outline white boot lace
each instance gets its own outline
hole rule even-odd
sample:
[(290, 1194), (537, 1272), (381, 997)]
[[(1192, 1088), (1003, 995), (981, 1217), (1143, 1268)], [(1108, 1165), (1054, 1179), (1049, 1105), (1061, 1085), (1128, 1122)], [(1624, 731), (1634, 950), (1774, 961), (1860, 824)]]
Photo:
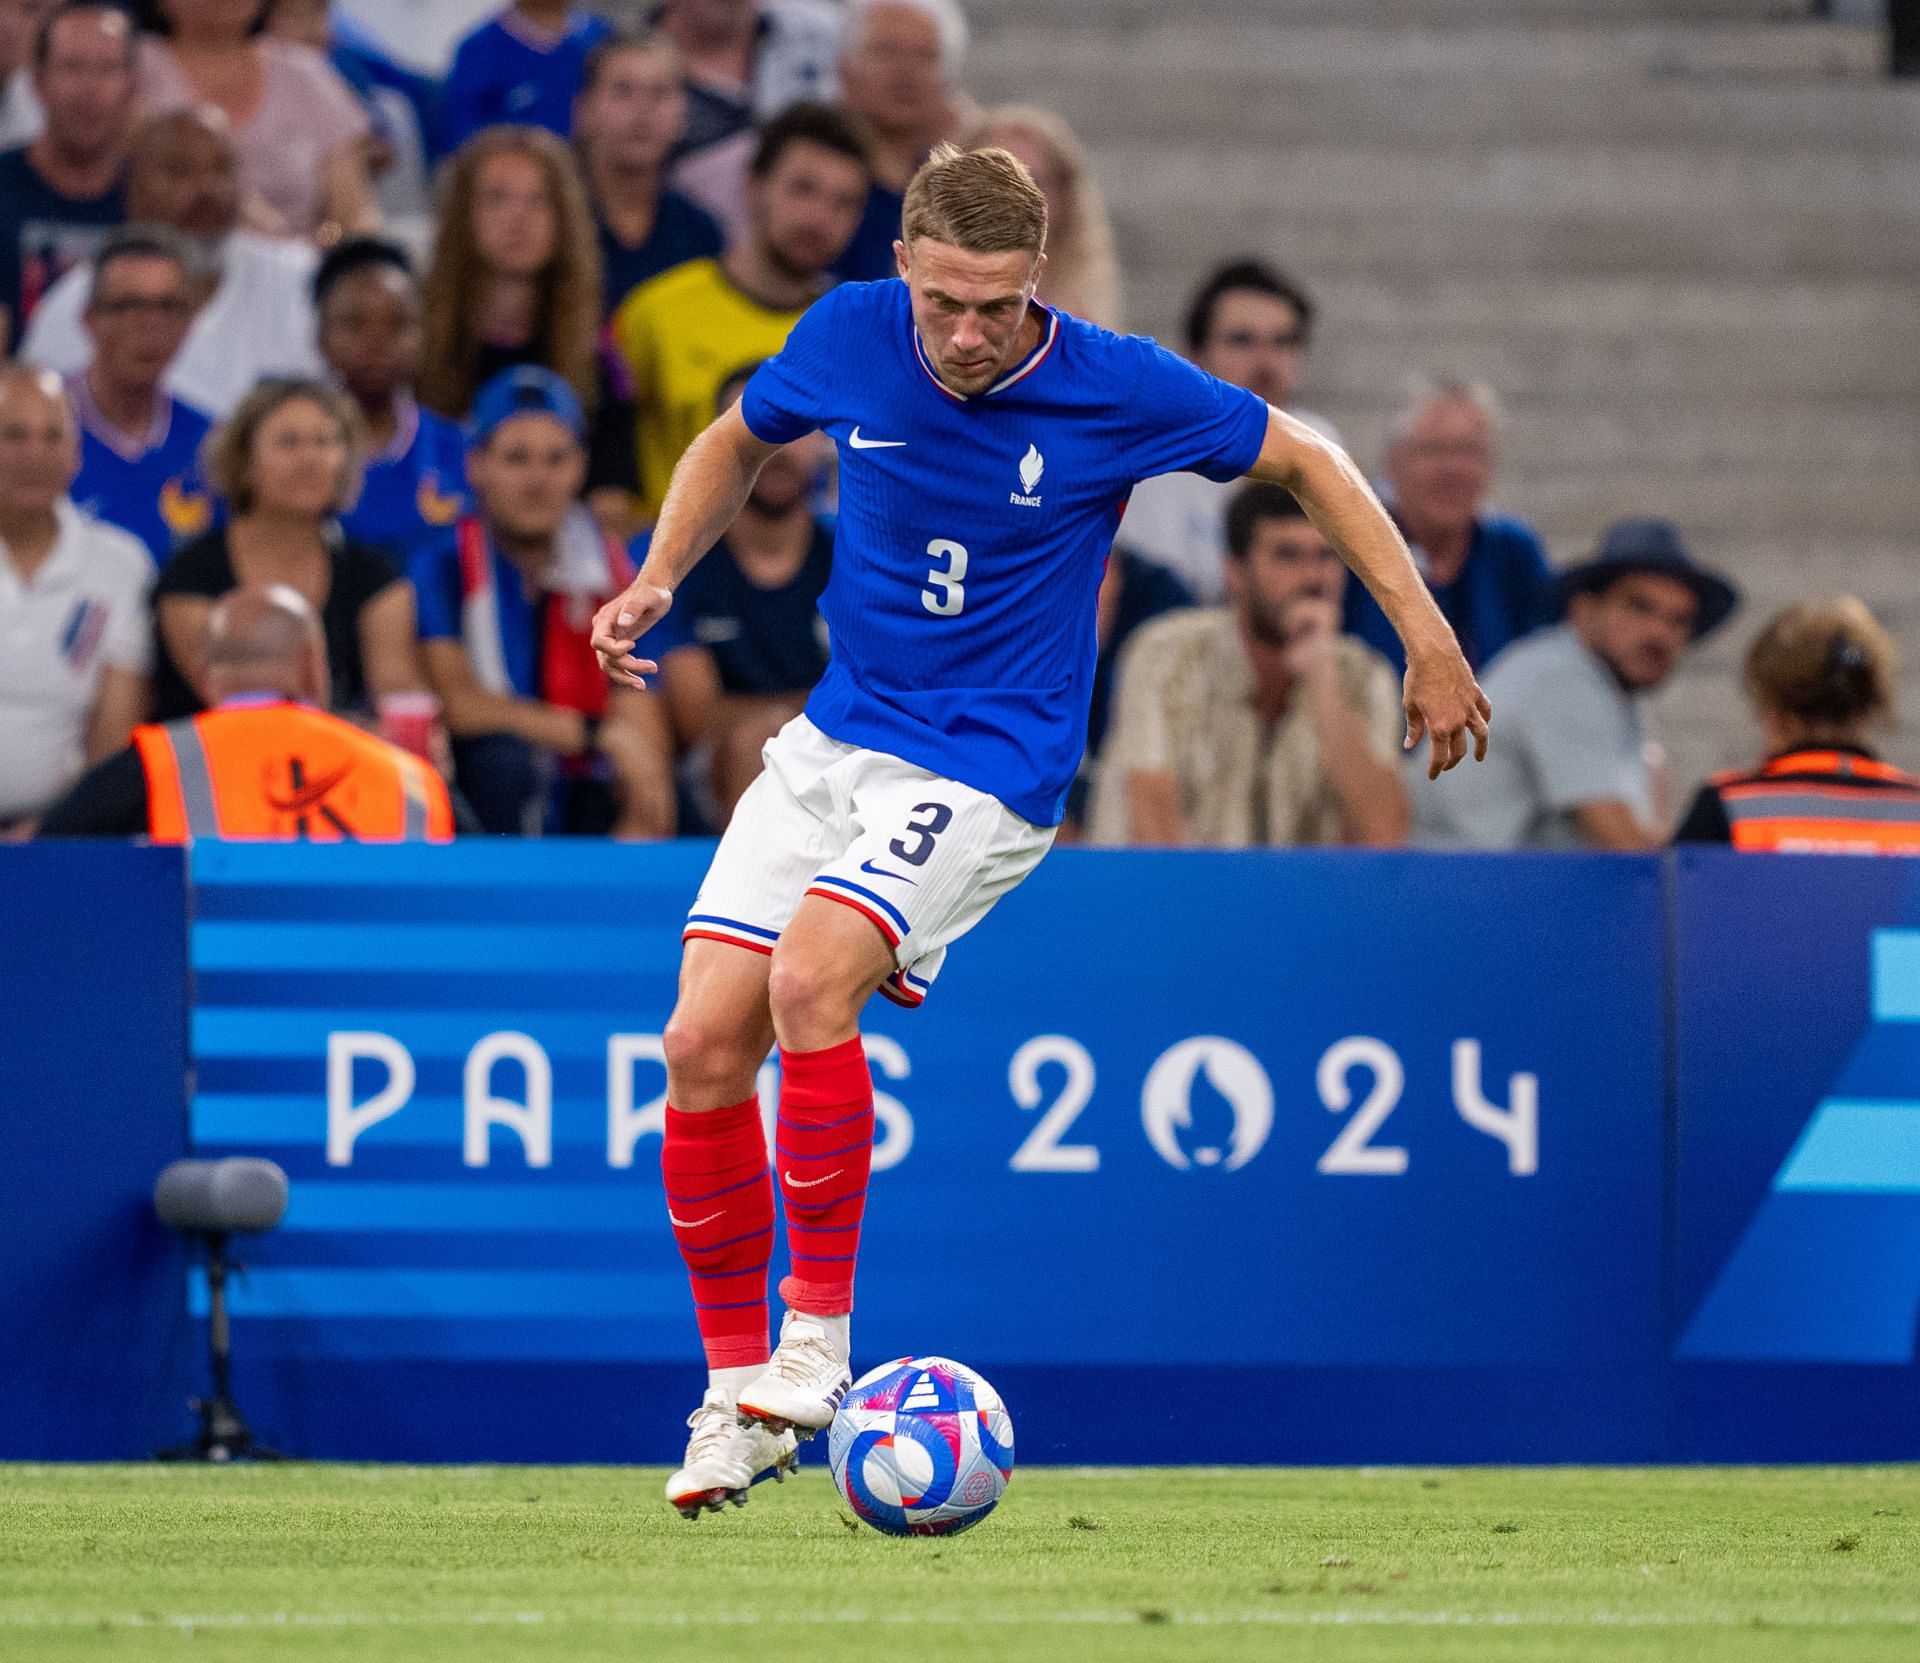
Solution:
[(732, 1453), (732, 1446), (741, 1431), (736, 1413), (730, 1402), (705, 1401), (688, 1418), (687, 1424), (692, 1434), (687, 1451), (686, 1466), (690, 1467), (709, 1459), (728, 1459)]
[(838, 1378), (845, 1366), (823, 1330), (811, 1324), (791, 1323), (786, 1328), (770, 1362), (769, 1372), (790, 1383), (803, 1386), (816, 1386), (823, 1380), (830, 1382)]

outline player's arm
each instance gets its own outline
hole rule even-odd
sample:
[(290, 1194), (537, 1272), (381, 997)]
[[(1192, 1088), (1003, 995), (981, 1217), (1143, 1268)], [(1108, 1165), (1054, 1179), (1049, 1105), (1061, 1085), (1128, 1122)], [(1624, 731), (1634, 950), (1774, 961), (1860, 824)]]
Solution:
[(728, 528), (744, 505), (762, 466), (778, 447), (757, 439), (748, 427), (736, 403), (698, 436), (675, 467), (642, 569), (625, 591), (598, 610), (593, 623), (592, 644), (606, 674), (614, 681), (640, 687), (658, 668), (654, 662), (632, 657), (635, 644), (667, 611), (677, 584)]
[(1270, 410), (1266, 439), (1250, 476), (1283, 486), (1298, 499), (1316, 525), (1377, 600), (1405, 646), (1408, 666), (1404, 689), (1408, 750), (1425, 735), (1431, 738), (1430, 778), (1452, 767), (1466, 756), (1470, 734), (1476, 760), (1485, 756), (1491, 705), (1477, 684), (1450, 627), (1436, 606), (1401, 536), (1363, 476), (1345, 452), (1282, 410)]

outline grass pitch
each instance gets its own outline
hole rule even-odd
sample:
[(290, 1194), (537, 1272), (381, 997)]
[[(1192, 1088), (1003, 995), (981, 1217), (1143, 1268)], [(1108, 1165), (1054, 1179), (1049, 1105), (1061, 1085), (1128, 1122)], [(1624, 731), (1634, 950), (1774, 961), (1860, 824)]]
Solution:
[(654, 1470), (269, 1466), (216, 1470), (149, 1467), (0, 1467), (0, 1656), (20, 1663), (97, 1658), (438, 1660), (831, 1659), (1229, 1659), (1374, 1660), (1661, 1659), (1873, 1663), (1920, 1658), (1920, 1468), (1579, 1470), (1022, 1469), (995, 1517), (960, 1539), (892, 1541), (849, 1521), (815, 1455), (795, 1484), (760, 1487), (747, 1510), (685, 1524), (663, 1507)]

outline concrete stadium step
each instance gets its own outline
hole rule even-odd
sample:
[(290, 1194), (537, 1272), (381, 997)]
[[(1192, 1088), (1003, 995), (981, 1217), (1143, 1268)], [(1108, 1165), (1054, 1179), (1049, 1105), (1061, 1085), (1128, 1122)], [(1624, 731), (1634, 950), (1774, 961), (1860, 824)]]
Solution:
[(1802, 79), (1877, 80), (1885, 71), (1876, 35), (1810, 23), (1721, 28), (1670, 22), (1626, 29), (1600, 29), (1580, 24), (1529, 25), (1506, 18), (1465, 28), (1382, 27), (1357, 10), (1326, 22), (1294, 23), (1276, 15), (1224, 26), (1162, 16), (1144, 29), (1117, 30), (1023, 18), (977, 40), (966, 63), (968, 84), (1010, 74), (1031, 83), (1039, 65), (1051, 81), (1129, 73), (1146, 82), (1207, 74), (1250, 85), (1261, 76), (1279, 82), (1435, 82), (1541, 76), (1574, 83), (1633, 76), (1741, 79), (1756, 87)]
[[(1363, 21), (1384, 26), (1453, 26), (1500, 22), (1548, 23), (1572, 20), (1612, 28), (1647, 22), (1757, 23), (1805, 21), (1813, 10), (1808, 0), (1176, 0), (1180, 20), (1195, 26), (1265, 22)], [(983, 36), (1023, 22), (1044, 22), (1106, 32), (1163, 24), (1170, 12), (1166, 0), (967, 0), (966, 10), (976, 32)]]
[(1795, 205), (1730, 204), (1705, 182), (1697, 201), (1606, 209), (1572, 200), (1555, 207), (1491, 179), (1480, 196), (1447, 186), (1458, 170), (1421, 159), (1438, 201), (1422, 204), (1416, 191), (1355, 189), (1342, 200), (1308, 200), (1276, 186), (1263, 201), (1245, 190), (1210, 201), (1190, 187), (1132, 191), (1112, 212), (1125, 267), (1145, 273), (1199, 269), (1223, 250), (1257, 249), (1331, 282), (1348, 275), (1375, 273), (1457, 275), (1481, 272), (1547, 277), (1630, 277), (1650, 271), (1679, 276), (1803, 280), (1826, 276), (1893, 279), (1920, 269), (1920, 217), (1883, 202), (1812, 192)]
[(1395, 215), (1405, 225), (1522, 220), (1663, 222), (1681, 216), (1761, 215), (1777, 225), (1846, 215), (1868, 232), (1881, 223), (1920, 229), (1920, 175), (1909, 157), (1862, 155), (1837, 148), (1754, 157), (1742, 152), (1624, 142), (1610, 146), (1490, 144), (1426, 151), (1322, 145), (1296, 146), (1284, 152), (1235, 140), (1208, 149), (1204, 191), (1197, 191), (1190, 160), (1154, 143), (1109, 145), (1102, 154), (1110, 169), (1127, 182), (1122, 212), (1135, 216), (1187, 204), (1226, 216), (1366, 212)]
[[(1590, 543), (1600, 527), (1625, 514), (1660, 514), (1692, 529), (1733, 537), (1816, 537), (1842, 531), (1851, 537), (1910, 538), (1920, 519), (1920, 477), (1911, 472), (1831, 463), (1799, 473), (1779, 459), (1706, 471), (1690, 467), (1650, 465), (1580, 471), (1560, 466), (1537, 472), (1510, 459), (1500, 470), (1496, 493), (1501, 505), (1537, 523), (1557, 548), (1566, 540), (1576, 547)], [(1798, 575), (1803, 585), (1811, 577), (1803, 565)]]
[[(1920, 133), (1920, 89), (1879, 80), (1869, 64), (1850, 65), (1844, 78), (1811, 66), (1769, 70), (1707, 50), (1719, 37), (1698, 41), (1664, 32), (1619, 39), (1583, 31), (1478, 30), (1458, 36), (1403, 35), (1343, 27), (1284, 30), (1265, 26), (1242, 35), (1159, 29), (1132, 39), (1082, 41), (1073, 34), (1014, 30), (974, 55), (969, 82), (986, 101), (1018, 100), (1032, 90), (1034, 63), (1050, 64), (1047, 99), (1096, 150), (1109, 141), (1188, 138), (1212, 118), (1196, 109), (1193, 87), (1205, 85), (1208, 105), (1232, 107), (1234, 135), (1242, 142), (1456, 145), (1495, 138), (1509, 146), (1536, 138), (1609, 144), (1629, 135), (1638, 143), (1684, 142), (1722, 148), (1779, 150), (1819, 144), (1911, 150)], [(1770, 31), (1753, 37), (1773, 49), (1782, 36)]]

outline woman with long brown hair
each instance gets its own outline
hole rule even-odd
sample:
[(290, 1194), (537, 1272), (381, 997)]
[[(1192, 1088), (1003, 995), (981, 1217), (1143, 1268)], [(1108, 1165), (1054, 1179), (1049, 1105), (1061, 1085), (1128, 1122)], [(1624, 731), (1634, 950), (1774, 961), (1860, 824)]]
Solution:
[(1920, 854), (1920, 780), (1879, 759), (1865, 742), (1871, 727), (1894, 720), (1898, 665), (1892, 639), (1862, 602), (1848, 594), (1822, 601), (1789, 606), (1766, 622), (1748, 651), (1743, 680), (1764, 735), (1766, 759), (1758, 768), (1719, 774), (1702, 787), (1675, 840), (1726, 843), (1745, 851)]
[(1026, 166), (1048, 202), (1047, 266), (1041, 278), (1039, 299), (1078, 317), (1116, 331), (1122, 324), (1121, 282), (1106, 203), (1082, 144), (1062, 117), (1036, 106), (1010, 105), (987, 110), (966, 140), (969, 150), (995, 146), (1009, 151)]
[(450, 419), (463, 419), (477, 389), (503, 369), (531, 362), (563, 376), (589, 410), (599, 399), (600, 272), (593, 216), (570, 154), (563, 142), (541, 129), (498, 125), (476, 135), (455, 154), (448, 168), (431, 261), (423, 284), (424, 340), (418, 395), (427, 405)]

